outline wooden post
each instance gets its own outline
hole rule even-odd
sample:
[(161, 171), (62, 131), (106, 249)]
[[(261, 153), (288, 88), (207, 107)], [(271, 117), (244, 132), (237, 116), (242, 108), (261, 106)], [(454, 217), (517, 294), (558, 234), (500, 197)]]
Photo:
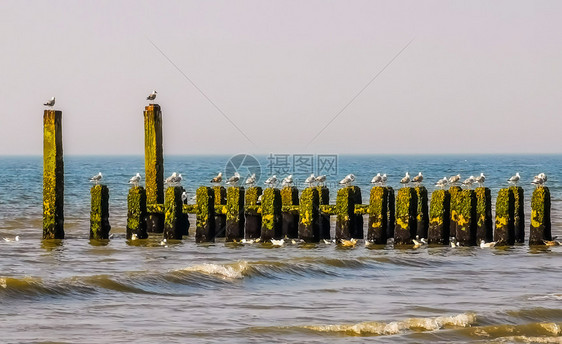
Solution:
[(524, 192), (522, 187), (512, 186), (508, 188), (513, 195), (514, 199), (514, 212), (513, 216), (514, 226), (514, 239), (516, 243), (524, 243), (525, 237), (524, 209)]
[[(353, 228), (353, 232), (352, 237), (358, 239), (364, 239), (364, 235), (363, 224), (364, 226), (363, 214), (355, 214), (355, 222)], [(355, 205), (359, 204), (360, 206), (362, 203), (362, 196), (360, 188), (357, 186), (352, 186), (353, 190), (354, 199), (353, 206), (353, 213), (355, 213)]]
[(457, 222), (456, 222), (452, 220), (452, 216), (453, 212), (458, 213), (460, 209), (456, 209), (459, 203), (457, 199), (462, 191), (462, 188), (458, 186), (452, 186), (449, 188), (450, 200), (450, 212), (451, 216), (450, 223), (450, 234), (449, 232), (450, 237), (452, 237), (456, 238)]
[(109, 221), (109, 188), (105, 185), (94, 185), (91, 189), (91, 202), (90, 225), (90, 239), (96, 240), (107, 239), (109, 238), (109, 232), (111, 228)]
[(363, 238), (358, 236), (358, 235), (363, 233), (358, 233), (357, 217), (355, 213), (355, 206), (357, 198), (356, 193), (358, 192), (359, 188), (355, 186), (348, 186), (338, 190), (336, 201), (336, 230), (335, 237), (337, 241), (344, 239), (345, 240), (349, 240), (352, 238)]
[[(245, 222), (246, 226), (245, 231), (245, 239), (256, 239), (261, 237), (262, 218), (260, 213), (256, 210), (252, 209), (245, 209)], [(258, 205), (258, 199), (260, 195), (262, 195), (262, 187), (250, 187), (246, 192), (246, 196), (245, 203), (246, 207), (252, 207), (256, 208)]]
[(395, 208), (396, 204), (395, 199), (395, 193), (393, 188), (388, 186), (384, 187), (387, 189), (388, 193), (388, 203), (387, 207), (388, 211), (388, 219), (387, 234), (387, 238), (393, 238), (394, 236), (395, 222), (396, 221), (395, 216)]
[(463, 246), (472, 246), (476, 245), (476, 226), (477, 222), (476, 217), (476, 198), (475, 191), (470, 189), (465, 189), (455, 195), (454, 199), (451, 197), (451, 226), (456, 227), (455, 239)]
[(182, 225), (184, 224), (182, 220), (183, 216), (183, 203), (181, 196), (184, 190), (182, 186), (176, 186), (172, 187), (167, 187), (165, 194), (164, 208), (165, 216), (163, 235), (164, 239), (173, 240), (181, 240), (185, 229)]
[(319, 194), (317, 189), (313, 187), (305, 188), (301, 194), (299, 208), (299, 214), (300, 212), (298, 234), (299, 238), (307, 242), (318, 242), (319, 240)]
[[(164, 169), (162, 139), (162, 114), (159, 104), (151, 104), (145, 107), (144, 116), (145, 150), (145, 182), (146, 188), (147, 204), (164, 204)], [(164, 225), (164, 214), (152, 213), (147, 215), (147, 232), (163, 233)]]
[(427, 189), (423, 186), (416, 186), (415, 190), (417, 198), (417, 204), (416, 227), (416, 234), (419, 238), (423, 238), (427, 239), (428, 235), (429, 218), (428, 211), (428, 193)]
[[(282, 237), (294, 238), (298, 238), (298, 226), (299, 216), (298, 211), (282, 211)], [(297, 187), (285, 187), (281, 189), (282, 206), (288, 206), (299, 205), (298, 192)]]
[(545, 240), (552, 241), (551, 230), (551, 220), (550, 216), (551, 206), (551, 197), (548, 187), (537, 187), (533, 193), (531, 203), (531, 219), (529, 241), (529, 245), (544, 245)]
[(476, 217), (477, 221), (476, 236), (476, 242), (477, 246), (483, 239), (486, 242), (491, 242), (493, 239), (492, 214), (492, 206), (491, 193), (489, 188), (484, 187), (480, 187), (475, 189), (476, 201)]
[[(226, 215), (224, 214), (215, 213), (215, 221), (216, 233), (215, 237), (225, 237), (226, 227)], [(214, 186), (213, 189), (214, 193), (215, 205), (226, 205), (226, 191), (225, 187), (221, 186)]]
[[(331, 239), (330, 228), (330, 215), (321, 213), (320, 212), (318, 221), (319, 231), (319, 239)], [(318, 193), (319, 197), (319, 205), (329, 205), (330, 199), (329, 193), (330, 193), (328, 188), (324, 186), (317, 186)]]
[(226, 205), (227, 209), (226, 220), (226, 242), (233, 242), (244, 238), (244, 225), (245, 225), (244, 208), (245, 189), (242, 187), (229, 187), (227, 190), (227, 201)]
[(497, 241), (496, 246), (507, 245), (513, 245), (515, 241), (514, 228), (514, 208), (515, 204), (514, 199), (514, 194), (507, 188), (499, 190), (496, 202), (496, 211), (495, 224), (494, 241)]
[(449, 245), (450, 229), (450, 194), (448, 190), (435, 190), (432, 194), (430, 206), (430, 217), (428, 235), (428, 244)]
[(44, 117), (43, 168), (43, 239), (64, 239), (64, 168), (63, 153), (62, 130), (62, 112), (54, 110), (44, 110)]
[(368, 209), (369, 217), (367, 239), (376, 244), (386, 244), (387, 240), (388, 214), (388, 188), (380, 186), (376, 186), (371, 189), (370, 196), (369, 211)]
[(281, 226), (281, 213), (282, 203), (280, 190), (275, 188), (266, 188), (263, 194), (261, 203), (262, 215), (261, 240), (265, 242), (274, 239), (282, 239)]
[(127, 239), (131, 239), (135, 235), (139, 239), (144, 239), (148, 238), (146, 223), (146, 190), (142, 187), (138, 186), (136, 187), (132, 187), (129, 191), (127, 199), (128, 208), (127, 221), (127, 229), (126, 235)]
[(396, 199), (396, 222), (394, 234), (394, 245), (407, 245), (411, 244), (416, 235), (417, 227), (416, 219), (418, 202), (417, 201), (417, 195), (414, 189), (409, 187), (403, 187), (399, 189)]

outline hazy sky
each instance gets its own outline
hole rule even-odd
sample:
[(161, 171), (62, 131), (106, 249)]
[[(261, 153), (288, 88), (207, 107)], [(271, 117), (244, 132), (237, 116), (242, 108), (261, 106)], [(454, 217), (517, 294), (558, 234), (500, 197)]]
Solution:
[[(42, 154), (42, 103), (56, 95), (56, 109), (63, 110), (64, 154), (143, 154), (143, 109), (147, 102), (144, 98), (155, 88), (158, 92), (157, 101), (163, 109), (165, 154), (296, 153), (562, 153), (562, 1), (116, 1), (0, 1), (0, 42), (3, 50), (0, 56), (0, 154)], [(392, 59), (396, 59), (310, 144), (310, 140), (364, 88)], [(215, 107), (219, 107), (254, 143), (250, 143)], [(196, 88), (152, 45), (151, 41), (198, 87)], [(213, 102), (207, 101), (198, 88)], [(396, 56), (413, 39), (410, 45)]]

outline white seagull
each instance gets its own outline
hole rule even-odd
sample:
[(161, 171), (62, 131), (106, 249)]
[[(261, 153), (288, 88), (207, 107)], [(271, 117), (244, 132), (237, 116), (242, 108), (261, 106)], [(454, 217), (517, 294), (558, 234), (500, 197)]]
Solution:
[(98, 173), (98, 174), (90, 178), (90, 182), (94, 182), (97, 186), (99, 182), (100, 182), (103, 177), (101, 172)]
[(512, 183), (516, 185), (519, 182), (520, 178), (519, 172), (518, 172), (513, 176), (508, 179), (509, 184), (510, 183)]
[(315, 177), (314, 174), (311, 174), (307, 179), (306, 177), (305, 184), (307, 184), (310, 188), (315, 181)]
[(222, 181), (222, 172), (219, 172), (217, 176), (213, 178), (212, 178), (210, 182), (216, 184), (220, 184)]
[(284, 244), (284, 240), (282, 239), (278, 240), (272, 239), (270, 240), (273, 246), (276, 247), (282, 247)]
[(458, 174), (454, 176), (452, 176), (449, 178), (449, 182), (452, 186), (453, 185), (458, 182), (460, 181), (461, 176), (462, 175)]
[(228, 179), (227, 184), (231, 185), (236, 186), (240, 180), (240, 174), (237, 172), (235, 172), (233, 176)]
[(531, 183), (535, 185), (536, 186), (543, 186), (546, 181), (547, 181), (547, 177), (546, 174), (542, 173), (541, 173), (537, 175), (536, 175)]
[(492, 242), (486, 243), (485, 240), (481, 240), (480, 244), (480, 248), (490, 248), (495, 246), (496, 244), (496, 242)]
[(277, 183), (277, 179), (276, 175), (274, 175), (270, 177), (263, 183), (269, 187), (274, 187)]
[(478, 183), (480, 187), (482, 187), (484, 183), (486, 178), (484, 174), (482, 173), (481, 172), (480, 176), (479, 176), (475, 178), (475, 182), (477, 182)]
[(291, 186), (293, 183), (293, 175), (289, 175), (283, 179), (282, 184), (284, 186)]
[(249, 186), (253, 186), (256, 182), (256, 177), (255, 173), (251, 175), (246, 179), (245, 184)]
[(408, 184), (410, 181), (410, 177), (409, 172), (406, 172), (405, 176), (401, 179), (400, 183), (404, 185)]
[(55, 97), (52, 97), (50, 100), (43, 104), (45, 106), (51, 107), (54, 106), (55, 102)]
[(172, 183), (176, 185), (176, 187), (179, 183), (180, 184), (183, 179), (182, 175), (181, 174), (182, 173), (177, 174), (175, 178), (172, 179)]
[(412, 183), (413, 182), (419, 185), (423, 180), (423, 177), (422, 172), (418, 172), (420, 173), (412, 179)]
[(188, 196), (187, 191), (183, 191), (181, 197), (182, 203), (187, 204), (188, 198)]
[(382, 185), (385, 185), (387, 181), (387, 176), (388, 175), (384, 174), (381, 176), (382, 180), (381, 181)]
[(149, 96), (148, 95), (146, 99), (148, 100), (152, 100), (151, 101), (155, 99), (157, 94), (157, 92), (158, 91), (154, 90), (153, 91)]
[(316, 177), (315, 178), (315, 182), (319, 185), (323, 185), (323, 184), (326, 180), (326, 175), (320, 175)]
[(447, 177), (443, 177), (443, 179), (441, 179), (438, 181), (437, 181), (435, 185), (440, 188), (441, 188), (445, 187), (448, 183), (448, 181)]
[(371, 183), (372, 184), (380, 184), (382, 181), (382, 177), (380, 173), (376, 173), (378, 174), (372, 178)]
[(130, 178), (129, 183), (129, 184), (133, 184), (136, 188), (137, 187), (141, 179), (141, 177), (139, 173), (136, 173), (136, 175)]
[(469, 178), (465, 179), (465, 180), (462, 184), (465, 186), (471, 187), (475, 180), (474, 176), (471, 175)]
[(345, 185), (346, 187), (348, 186), (355, 181), (355, 176), (353, 174), (349, 174), (343, 178), (339, 183), (341, 185)]
[(178, 174), (176, 173), (178, 172), (173, 172), (169, 177), (165, 179), (165, 184), (169, 184), (173, 183), (175, 179), (176, 179)]

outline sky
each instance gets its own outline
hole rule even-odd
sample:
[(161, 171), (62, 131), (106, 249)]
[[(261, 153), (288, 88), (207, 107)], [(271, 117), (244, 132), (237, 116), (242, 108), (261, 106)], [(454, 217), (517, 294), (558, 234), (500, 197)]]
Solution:
[(3, 49), (0, 55), (0, 155), (42, 155), (42, 103), (56, 95), (55, 109), (63, 111), (63, 138), (65, 155), (143, 155), (143, 111), (148, 93), (157, 89), (157, 102), (163, 108), (164, 154), (232, 154), (236, 153), (393, 154), (562, 153), (562, 1), (144, 1), (0, 1), (0, 43)]

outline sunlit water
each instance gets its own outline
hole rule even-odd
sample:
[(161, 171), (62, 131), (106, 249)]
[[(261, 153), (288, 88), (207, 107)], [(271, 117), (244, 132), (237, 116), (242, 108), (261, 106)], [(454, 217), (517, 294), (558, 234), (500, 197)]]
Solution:
[[(526, 245), (492, 249), (435, 247), (415, 249), (367, 248), (360, 242), (354, 249), (341, 248), (331, 244), (306, 245), (290, 244), (280, 248), (259, 244), (241, 246), (217, 240), (215, 244), (194, 244), (192, 227), (185, 240), (161, 245), (157, 235), (145, 241), (126, 242), (125, 236), (127, 180), (133, 175), (144, 170), (144, 157), (65, 157), (65, 239), (62, 243), (42, 242), (41, 237), (42, 159), (26, 158), (0, 158), (0, 235), (8, 239), (19, 236), (19, 241), (0, 241), (0, 326), (3, 342), (131, 343), (192, 342), (361, 343), (371, 336), (382, 342), (534, 342), (557, 343), (562, 341), (562, 290), (560, 286), (562, 247), (530, 248)], [(532, 176), (540, 172), (548, 173), (552, 199), (553, 235), (561, 235), (561, 185), (562, 156), (487, 156), (413, 157), (339, 156), (337, 175), (328, 177), (332, 183), (353, 172), (363, 192), (364, 204), (368, 201), (370, 179), (378, 172), (388, 173), (390, 185), (396, 187), (404, 172), (423, 172), (430, 193), (437, 179), (458, 173), (466, 177), (484, 172), (494, 200), (498, 189), (506, 186), (506, 178), (519, 171), (524, 181), (527, 237), (528, 229)], [(108, 243), (89, 243), (89, 177), (99, 171), (104, 174), (104, 181), (110, 188), (110, 219), (114, 238)], [(229, 157), (165, 157), (166, 175), (178, 170), (185, 178), (183, 185), (191, 194), (224, 167)], [(301, 184), (307, 173), (294, 174)], [(268, 174), (266, 160), (263, 156), (264, 175)]]

